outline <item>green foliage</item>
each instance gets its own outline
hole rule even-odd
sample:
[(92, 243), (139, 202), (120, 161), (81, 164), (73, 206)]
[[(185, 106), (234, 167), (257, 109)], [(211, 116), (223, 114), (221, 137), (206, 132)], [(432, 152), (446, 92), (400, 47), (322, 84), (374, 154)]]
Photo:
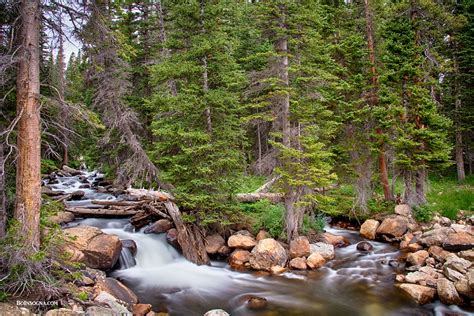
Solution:
[(88, 293), (83, 291), (82, 291), (77, 294), (77, 298), (82, 301), (87, 301), (89, 297)]
[(240, 205), (243, 214), (250, 219), (251, 224), (255, 233), (260, 229), (265, 229), (272, 237), (277, 238), (285, 238), (284, 225), (284, 206), (281, 204), (272, 204), (266, 200), (262, 200), (254, 203), (244, 203)]
[(58, 169), (58, 161), (54, 161), (50, 159), (41, 159), (41, 173), (43, 174), (47, 174)]
[(312, 217), (306, 214), (305, 215), (303, 220), (303, 224), (302, 231), (305, 234), (309, 232), (310, 230), (318, 232), (323, 232), (325, 227), (327, 223), (326, 218), (323, 213), (318, 213), (316, 216)]
[(424, 205), (420, 206), (416, 206), (413, 208), (414, 214), (415, 219), (420, 222), (429, 222), (433, 217), (433, 213), (432, 209), (428, 206), (427, 205)]

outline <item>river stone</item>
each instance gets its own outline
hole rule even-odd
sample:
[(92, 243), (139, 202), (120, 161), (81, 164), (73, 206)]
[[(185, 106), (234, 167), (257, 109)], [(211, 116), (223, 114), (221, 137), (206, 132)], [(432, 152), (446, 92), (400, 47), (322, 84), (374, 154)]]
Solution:
[(323, 266), (326, 262), (326, 261), (320, 253), (315, 252), (316, 253), (311, 254), (307, 259), (306, 262), (309, 268), (313, 269), (317, 269)]
[(240, 249), (237, 249), (231, 253), (228, 259), (228, 262), (231, 268), (236, 270), (240, 270), (246, 268), (248, 261), (249, 263), (250, 257), (250, 253), (249, 251)]
[(436, 293), (436, 290), (430, 287), (413, 284), (404, 283), (397, 286), (401, 289), (401, 290), (407, 294), (420, 305), (423, 305), (432, 301)]
[(463, 274), (465, 274), (470, 267), (473, 266), (471, 262), (465, 259), (458, 257), (456, 254), (452, 253), (448, 255), (447, 255), (445, 264), (444, 265), (459, 272)]
[(321, 235), (320, 241), (324, 243), (331, 244), (336, 248), (341, 248), (350, 245), (349, 241), (346, 237), (342, 236), (336, 235), (326, 232)]
[(80, 190), (76, 191), (75, 191), (71, 193), (71, 200), (80, 200), (84, 197), (85, 193), (84, 191)]
[(407, 204), (400, 204), (395, 206), (395, 212), (398, 216), (399, 215), (407, 217), (410, 216), (412, 212), (411, 207)]
[(468, 260), (472, 262), (474, 262), (474, 249), (470, 249), (470, 250), (461, 251), (457, 254), (462, 258)]
[(356, 249), (360, 251), (367, 252), (373, 250), (373, 248), (372, 244), (366, 241), (362, 241), (357, 244)]
[(8, 303), (4, 303), (0, 302), (0, 315), (13, 316), (33, 316), (37, 315), (35, 314), (29, 310), (29, 309)]
[(376, 239), (376, 231), (380, 224), (378, 221), (372, 219), (368, 219), (361, 225), (360, 230), (360, 235), (365, 238), (372, 240)]
[(263, 239), (270, 238), (271, 238), (271, 236), (268, 232), (264, 230), (260, 230), (257, 235), (256, 238), (256, 240), (257, 242)]
[(115, 235), (110, 235), (103, 233), (100, 229), (89, 226), (80, 225), (76, 227), (64, 229), (64, 232), (67, 239), (65, 250), (74, 256), (78, 253), (75, 250), (82, 252), (84, 256), (79, 260), (91, 268), (104, 269), (109, 269), (113, 267), (119, 258), (122, 246), (119, 238)]
[(72, 175), (73, 176), (77, 176), (82, 175), (82, 172), (81, 171), (70, 167), (66, 165), (65, 164), (62, 168), (63, 171), (68, 173)]
[(446, 258), (450, 253), (442, 248), (443, 247), (435, 246), (431, 246), (428, 250), (429, 253), (433, 258), (442, 263), (446, 261)]
[(166, 236), (167, 242), (176, 249), (180, 250), (180, 246), (178, 240), (178, 232), (175, 228), (171, 228), (171, 229), (167, 231)]
[(413, 253), (408, 254), (407, 258), (407, 262), (411, 264), (412, 265), (422, 265), (426, 262), (425, 261), (429, 256), (429, 255), (428, 251), (424, 250), (420, 250)]
[(302, 258), (293, 258), (289, 263), (290, 268), (298, 270), (306, 270), (307, 268), (306, 259)]
[(231, 316), (227, 312), (221, 309), (214, 309), (205, 313), (203, 316)]
[(474, 269), (470, 269), (467, 274), (468, 283), (470, 287), (470, 288), (474, 290)]
[(247, 307), (250, 309), (255, 310), (259, 310), (263, 309), (267, 307), (268, 303), (266, 299), (262, 297), (260, 297), (254, 296), (256, 297), (251, 297), (247, 302)]
[(131, 308), (133, 315), (140, 316), (145, 315), (151, 311), (152, 307), (152, 305), (150, 304), (133, 304), (131, 307)]
[(257, 244), (252, 250), (249, 261), (252, 268), (256, 270), (261, 270), (270, 271), (271, 267), (276, 266), (280, 266), (285, 267), (288, 257), (286, 250), (275, 240), (271, 238), (260, 240)]
[(46, 316), (78, 316), (83, 315), (83, 314), (76, 312), (70, 309), (64, 308), (60, 308), (58, 309), (53, 309), (48, 311), (43, 315)]
[(334, 259), (335, 255), (334, 245), (320, 242), (318, 242), (310, 245), (310, 253), (312, 254), (318, 252), (326, 261)]
[(462, 274), (459, 272), (446, 266), (443, 266), (443, 274), (449, 279), (454, 282), (455, 282), (463, 278), (463, 274)]
[(98, 293), (105, 292), (111, 295), (118, 300), (124, 302), (129, 305), (138, 304), (138, 298), (135, 293), (121, 282), (113, 278), (108, 277), (103, 281), (97, 282), (93, 292)]
[(467, 232), (461, 231), (457, 232), (448, 234), (447, 238), (443, 240), (442, 247), (447, 250), (452, 251), (457, 251), (473, 249), (474, 247), (474, 236)]
[(451, 304), (460, 305), (463, 301), (459, 296), (455, 287), (453, 283), (445, 278), (442, 278), (438, 280), (437, 284), (437, 288), (438, 296), (441, 301), (442, 302), (446, 304)]
[(291, 240), (290, 244), (289, 251), (290, 258), (305, 257), (309, 256), (310, 252), (310, 244), (307, 238), (308, 237), (301, 236)]
[(54, 224), (60, 224), (72, 222), (75, 218), (74, 214), (70, 212), (66, 211), (61, 211), (56, 214), (56, 215), (49, 217), (49, 221)]
[(117, 316), (117, 312), (116, 312), (110, 308), (103, 307), (97, 306), (91, 306), (86, 309), (85, 315), (88, 316)]
[(466, 276), (461, 279), (455, 282), (454, 285), (458, 293), (470, 299), (470, 300), (474, 300), (474, 289), (473, 289), (469, 286), (469, 282), (467, 277)]
[(222, 256), (228, 256), (232, 251), (232, 249), (226, 245), (221, 246), (218, 250), (217, 253)]
[(137, 245), (135, 241), (131, 239), (127, 239), (125, 240), (121, 240), (122, 246), (124, 248), (125, 248), (129, 249), (132, 255), (135, 256), (136, 256), (137, 252)]
[(442, 245), (444, 241), (447, 237), (449, 233), (453, 232), (453, 230), (449, 227), (441, 227), (434, 229), (423, 233), (420, 237), (418, 241), (420, 244), (426, 247), (437, 246), (442, 246)]
[(385, 235), (389, 237), (400, 237), (404, 235), (408, 228), (408, 224), (409, 222), (407, 218), (399, 215), (391, 216), (385, 218), (377, 229), (377, 234), (381, 235)]
[(128, 311), (128, 309), (117, 300), (114, 296), (107, 292), (103, 291), (101, 291), (95, 298), (94, 300), (95, 302), (107, 304), (112, 310), (115, 314), (122, 315), (128, 315), (132, 316), (132, 313)]
[(218, 253), (219, 249), (226, 244), (224, 239), (221, 235), (217, 234), (212, 234), (214, 235), (206, 236), (206, 237), (204, 241), (205, 243), (205, 248), (207, 253), (210, 254), (214, 254)]
[(155, 222), (146, 228), (144, 231), (145, 234), (149, 234), (153, 233), (157, 234), (166, 232), (174, 226), (173, 222), (167, 219), (160, 219)]
[(279, 265), (275, 265), (270, 268), (270, 273), (274, 275), (278, 275), (283, 273), (287, 271), (288, 270), (284, 267)]
[(250, 235), (250, 232), (248, 235), (243, 233), (243, 231), (240, 231), (235, 234), (229, 237), (227, 244), (230, 248), (236, 248), (250, 250), (255, 247), (257, 243), (254, 237)]

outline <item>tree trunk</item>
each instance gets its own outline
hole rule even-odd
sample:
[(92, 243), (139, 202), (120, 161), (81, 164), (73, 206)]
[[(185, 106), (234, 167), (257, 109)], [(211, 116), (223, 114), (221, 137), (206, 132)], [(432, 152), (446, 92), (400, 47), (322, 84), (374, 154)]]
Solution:
[(416, 195), (415, 191), (413, 187), (413, 175), (411, 171), (407, 170), (405, 170), (403, 175), (404, 179), (404, 191), (403, 202), (410, 205), (416, 205), (416, 200), (417, 200), (415, 196)]
[[(63, 38), (62, 34), (59, 34), (58, 64), (58, 96), (60, 104), (61, 111), (60, 112), (60, 119), (62, 123), (63, 127), (63, 141), (62, 145), (63, 149), (63, 165), (69, 165), (69, 156), (68, 152), (69, 136), (68, 126), (69, 116), (68, 110), (65, 104), (65, 68), (64, 45)], [(60, 22), (60, 28), (61, 26), (61, 20)]]
[(426, 176), (427, 172), (425, 168), (422, 169), (416, 172), (415, 184), (416, 194), (416, 200), (415, 205), (421, 205), (426, 203), (427, 202), (426, 197)]
[(275, 47), (279, 59), (278, 66), (278, 76), (280, 80), (280, 85), (284, 91), (281, 96), (279, 98), (279, 103), (280, 117), (282, 137), (282, 144), (286, 147), (290, 147), (290, 118), (289, 120), (290, 113), (289, 109), (290, 103), (290, 96), (288, 91), (285, 91), (289, 86), (289, 77), (288, 70), (289, 72), (288, 49), (288, 42), (287, 37), (283, 36), (277, 40)]
[(7, 220), (6, 205), (7, 205), (6, 201), (6, 197), (5, 190), (6, 192), (5, 179), (5, 174), (6, 176), (5, 168), (6, 160), (5, 162), (4, 147), (4, 143), (0, 141), (0, 238), (4, 237), (6, 233), (6, 224)]
[[(369, 101), (372, 106), (376, 106), (379, 102), (378, 93), (378, 74), (376, 66), (375, 48), (374, 39), (373, 21), (372, 16), (369, 0), (364, 0), (364, 7), (366, 26), (366, 30), (367, 42), (369, 54), (369, 61), (371, 65), (371, 84), (372, 86), (370, 90), (369, 97)], [(384, 193), (385, 200), (393, 200), (393, 196), (389, 186), (388, 178), (388, 174), (384, 148), (384, 143), (382, 142), (379, 149), (379, 158), (378, 160), (379, 164), (380, 178)], [(376, 132), (379, 136), (383, 136), (383, 132), (381, 128), (376, 128)]]
[(17, 77), (17, 115), (19, 115), (17, 144), (18, 152), (16, 182), (16, 200), (14, 217), (21, 225), (17, 235), (21, 238), (26, 253), (33, 253), (39, 249), (40, 243), (39, 222), (41, 202), (40, 139), (40, 105), (39, 100), (40, 96), (39, 59), (40, 0), (22, 0), (20, 6), (20, 19), (21, 25), (19, 35), (20, 39), (19, 58)]
[[(459, 182), (463, 182), (465, 179), (464, 158), (463, 155), (463, 142), (462, 138), (461, 121), (460, 123), (461, 118), (460, 113), (462, 105), (461, 100), (458, 80), (457, 75), (455, 79), (455, 121), (456, 119), (455, 126), (456, 129), (455, 134), (455, 156), (457, 172), (457, 177)], [(455, 66), (456, 75), (458, 74), (458, 67), (457, 62), (458, 61), (454, 60)]]

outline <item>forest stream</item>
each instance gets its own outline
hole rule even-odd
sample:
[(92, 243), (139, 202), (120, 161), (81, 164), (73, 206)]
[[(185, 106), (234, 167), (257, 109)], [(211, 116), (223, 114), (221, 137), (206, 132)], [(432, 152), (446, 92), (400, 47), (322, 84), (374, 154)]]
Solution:
[[(116, 234), (121, 239), (133, 239), (137, 245), (137, 253), (134, 259), (127, 248), (123, 249), (118, 265), (109, 274), (123, 282), (133, 290), (139, 298), (140, 302), (152, 304), (155, 311), (165, 310), (172, 315), (201, 315), (210, 309), (221, 308), (233, 315), (431, 315), (470, 315), (456, 306), (447, 306), (438, 302), (420, 306), (406, 297), (394, 285), (394, 274), (400, 267), (397, 259), (400, 254), (396, 246), (371, 240), (373, 251), (362, 253), (356, 249), (356, 244), (363, 239), (357, 232), (328, 226), (326, 230), (332, 233), (345, 236), (352, 243), (348, 247), (336, 249), (336, 258), (317, 271), (305, 272), (289, 272), (276, 276), (271, 276), (256, 272), (239, 272), (231, 270), (225, 261), (212, 261), (210, 266), (198, 266), (188, 261), (166, 241), (165, 234), (144, 234), (142, 229), (136, 232), (126, 219), (85, 218), (69, 223), (68, 226), (75, 226), (80, 224), (98, 227), (108, 234)], [(122, 198), (108, 193), (100, 193), (93, 189), (81, 188), (86, 193), (81, 201), (67, 201), (69, 206), (89, 206), (92, 200), (113, 200)], [(70, 193), (77, 191), (84, 182), (77, 177), (57, 177), (58, 183), (49, 185), (54, 190)], [(252, 296), (265, 297), (269, 304), (264, 310), (250, 310), (245, 303)], [(99, 174), (95, 172), (86, 172), (87, 181), (92, 183)]]

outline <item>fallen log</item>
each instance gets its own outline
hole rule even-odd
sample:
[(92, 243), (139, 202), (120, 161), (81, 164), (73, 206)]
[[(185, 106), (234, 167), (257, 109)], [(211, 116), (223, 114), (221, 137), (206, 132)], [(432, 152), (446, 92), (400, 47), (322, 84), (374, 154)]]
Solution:
[(242, 194), (237, 194), (236, 197), (237, 201), (243, 203), (251, 203), (266, 199), (273, 203), (278, 203), (283, 201), (284, 194), (282, 193), (240, 193)]
[(183, 252), (184, 257), (190, 261), (198, 265), (209, 264), (210, 260), (206, 251), (202, 232), (197, 225), (190, 223), (187, 224), (183, 222), (180, 212), (176, 204), (171, 201), (165, 201), (164, 205), (172, 219), (178, 232), (178, 242)]
[(71, 208), (66, 208), (65, 210), (74, 214), (76, 215), (93, 216), (91, 217), (98, 216), (115, 216), (120, 217), (125, 216), (123, 217), (131, 216), (136, 214), (140, 211), (139, 210), (131, 209), (102, 209), (104, 208), (98, 209), (85, 208), (75, 207), (69, 207)]
[(129, 206), (131, 207), (140, 206), (147, 202), (147, 201), (144, 200), (140, 201), (119, 201), (101, 200), (92, 200), (91, 203), (93, 204), (109, 206), (124, 206), (128, 207)]
[(138, 229), (148, 224), (152, 220), (154, 216), (149, 212), (142, 210), (140, 210), (130, 218), (130, 222), (132, 225), (133, 226)]
[(173, 202), (174, 198), (171, 194), (170, 194), (166, 192), (160, 191), (141, 189), (128, 188), (125, 192), (130, 195), (136, 197), (140, 200), (164, 201), (172, 200)]

